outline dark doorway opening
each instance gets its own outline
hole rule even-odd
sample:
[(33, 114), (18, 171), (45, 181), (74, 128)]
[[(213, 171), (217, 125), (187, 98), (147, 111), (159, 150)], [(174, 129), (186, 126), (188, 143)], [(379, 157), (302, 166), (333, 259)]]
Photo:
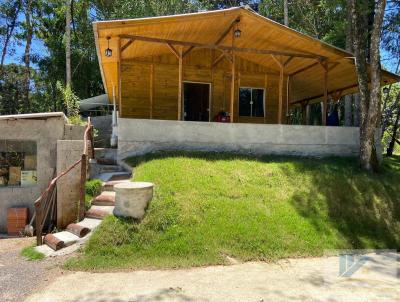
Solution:
[(210, 90), (210, 84), (204, 83), (191, 83), (187, 82), (183, 84), (184, 98), (184, 121), (209, 121), (209, 112)]

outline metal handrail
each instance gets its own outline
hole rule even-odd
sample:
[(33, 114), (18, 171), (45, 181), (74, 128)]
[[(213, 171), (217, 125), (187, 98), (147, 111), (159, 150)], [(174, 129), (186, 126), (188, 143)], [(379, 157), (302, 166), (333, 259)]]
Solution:
[(43, 242), (42, 238), (43, 228), (48, 217), (50, 208), (54, 207), (56, 202), (56, 196), (55, 192), (57, 183), (59, 179), (66, 175), (72, 170), (79, 165), (81, 166), (80, 194), (79, 207), (79, 220), (83, 219), (85, 208), (85, 185), (87, 174), (87, 159), (89, 155), (89, 148), (88, 141), (91, 140), (91, 158), (94, 158), (93, 131), (93, 127), (89, 116), (87, 125), (84, 134), (84, 146), (81, 158), (50, 181), (49, 185), (34, 203), (35, 211), (35, 218), (37, 245), (41, 245)]

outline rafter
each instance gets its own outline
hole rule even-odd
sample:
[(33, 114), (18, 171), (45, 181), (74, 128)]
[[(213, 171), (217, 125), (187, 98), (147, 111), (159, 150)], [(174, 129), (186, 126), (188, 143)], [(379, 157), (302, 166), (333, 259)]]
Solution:
[(148, 37), (133, 35), (120, 35), (119, 37), (123, 39), (134, 39), (139, 41), (159, 43), (171, 45), (188, 46), (193, 46), (198, 48), (217, 49), (228, 51), (232, 51), (246, 53), (262, 54), (273, 55), (278, 55), (298, 57), (307, 58), (321, 59), (325, 59), (325, 57), (313, 54), (305, 53), (298, 53), (294, 52), (280, 51), (265, 49), (241, 48), (238, 47), (226, 46), (211, 44), (205, 44), (194, 42), (181, 41), (168, 39), (164, 39)]
[(273, 59), (277, 64), (280, 69), (281, 69), (285, 66), (284, 65), (278, 58), (277, 59), (275, 55), (271, 55), (271, 56)]
[(182, 56), (184, 57), (190, 53), (194, 48), (194, 46), (190, 46), (188, 49), (183, 52)]
[(129, 41), (125, 43), (121, 48), (121, 53), (129, 47), (134, 41), (134, 39), (129, 39), (131, 40), (127, 40)]
[(230, 32), (233, 27), (240, 22), (240, 17), (238, 17), (233, 21), (232, 22), (214, 44), (217, 45), (219, 45)]
[[(318, 95), (317, 95), (303, 99), (297, 101), (291, 102), (292, 106), (293, 104), (297, 104), (303, 102), (307, 100), (311, 101), (311, 100), (320, 98), (324, 96), (324, 94), (320, 94)], [(349, 89), (355, 88), (358, 87), (358, 84), (354, 84), (354, 85), (349, 86), (339, 89), (343, 92)], [(329, 91), (328, 94), (331, 94), (336, 92), (338, 90), (331, 90), (333, 91)]]
[(177, 50), (175, 48), (171, 43), (166, 42), (166, 44), (171, 51), (177, 58), (179, 60), (181, 57)]
[(295, 58), (292, 56), (288, 58), (283, 64), (285, 66), (286, 66)]
[(293, 76), (305, 71), (310, 69), (320, 64), (318, 63), (320, 62), (315, 62), (311, 64), (299, 69), (299, 70), (296, 71), (290, 74), (290, 76)]

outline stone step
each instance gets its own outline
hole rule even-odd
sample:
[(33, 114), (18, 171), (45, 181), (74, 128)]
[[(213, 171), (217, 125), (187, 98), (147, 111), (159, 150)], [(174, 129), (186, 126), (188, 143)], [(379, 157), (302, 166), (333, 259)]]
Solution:
[(112, 158), (97, 158), (97, 160), (96, 158), (97, 164), (102, 165), (116, 165), (117, 163), (118, 162), (114, 159)]
[(69, 246), (75, 243), (79, 238), (78, 236), (68, 231), (60, 231), (62, 232), (54, 233), (53, 235), (64, 243), (64, 247)]
[(101, 224), (101, 220), (92, 218), (84, 218), (83, 220), (77, 223), (77, 225), (81, 225), (79, 226), (90, 228), (88, 229), (93, 230)]
[(94, 198), (91, 203), (92, 205), (103, 206), (111, 206), (115, 205), (115, 192), (111, 191), (104, 191), (99, 195)]
[(67, 226), (66, 231), (71, 233), (81, 238), (87, 235), (90, 231), (90, 229), (86, 227), (73, 223), (72, 223)]
[(111, 215), (112, 215), (114, 208), (114, 206), (98, 206), (94, 205), (86, 212), (85, 217), (89, 218), (100, 219), (104, 219), (106, 216)]
[(95, 155), (96, 159), (105, 158), (109, 159), (113, 159), (116, 160), (117, 156), (118, 149), (110, 148), (95, 148)]
[(123, 168), (117, 165), (111, 165), (97, 164), (97, 166), (96, 168), (98, 169), (99, 173), (116, 172), (123, 172)]
[(43, 242), (48, 246), (55, 251), (62, 249), (65, 246), (63, 241), (61, 240), (53, 234), (49, 234), (45, 235)]
[(104, 183), (103, 183), (102, 187), (102, 191), (113, 191), (114, 185), (119, 183), (130, 182), (130, 179), (125, 179), (123, 180), (111, 180)]
[[(129, 172), (110, 172), (106, 173), (102, 173), (96, 176), (95, 178), (102, 180), (104, 182), (106, 182), (112, 180), (130, 179), (131, 177), (131, 173)], [(115, 179), (116, 178), (118, 179)]]

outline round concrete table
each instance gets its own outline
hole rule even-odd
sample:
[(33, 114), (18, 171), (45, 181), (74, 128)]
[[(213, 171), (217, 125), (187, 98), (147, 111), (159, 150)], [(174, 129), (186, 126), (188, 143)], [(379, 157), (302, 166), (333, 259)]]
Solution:
[(147, 182), (125, 182), (114, 185), (115, 197), (115, 207), (113, 212), (115, 216), (129, 217), (137, 219), (141, 219), (144, 217), (146, 209), (153, 196), (153, 190), (154, 184)]

